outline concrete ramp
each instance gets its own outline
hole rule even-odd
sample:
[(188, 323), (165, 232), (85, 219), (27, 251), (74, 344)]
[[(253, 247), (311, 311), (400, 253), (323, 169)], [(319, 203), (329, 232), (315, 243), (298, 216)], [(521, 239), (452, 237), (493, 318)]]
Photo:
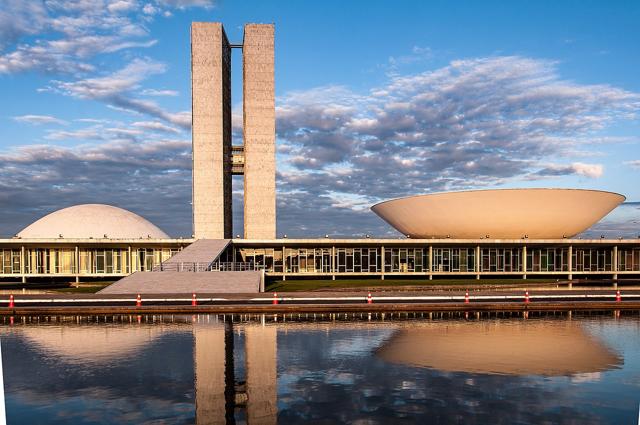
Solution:
[(234, 272), (186, 272), (164, 271), (162, 272), (136, 272), (118, 281), (98, 292), (100, 294), (189, 294), (193, 293), (202, 294), (225, 293), (256, 293), (260, 292), (261, 272), (256, 271)]
[(188, 294), (195, 293), (199, 294), (228, 293), (257, 293), (261, 291), (263, 275), (260, 271), (207, 271), (207, 267), (216, 260), (229, 244), (230, 240), (199, 239), (149, 272), (136, 272), (116, 282), (99, 292), (101, 294)]
[[(169, 259), (162, 263), (168, 270), (175, 269), (174, 265), (184, 263), (208, 265), (215, 261), (229, 244), (231, 240), (227, 239), (199, 239), (182, 250)], [(156, 267), (153, 271), (157, 271), (160, 267)]]

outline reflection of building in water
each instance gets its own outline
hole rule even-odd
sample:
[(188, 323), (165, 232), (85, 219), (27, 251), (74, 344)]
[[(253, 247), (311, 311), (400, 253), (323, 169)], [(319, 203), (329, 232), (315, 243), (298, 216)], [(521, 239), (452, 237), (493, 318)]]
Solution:
[(197, 424), (226, 424), (225, 412), (225, 328), (217, 326), (196, 326), (194, 328), (194, 359), (195, 381), (196, 416)]
[(208, 425), (234, 423), (234, 411), (236, 407), (246, 407), (247, 421), (248, 425), (277, 424), (277, 329), (273, 326), (263, 326), (249, 325), (245, 327), (246, 392), (235, 382), (234, 359), (233, 328), (231, 323), (226, 323), (224, 327), (217, 325), (194, 325), (194, 336), (195, 346), (194, 353), (195, 375), (196, 419), (199, 425)]
[[(237, 382), (234, 361), (234, 325), (230, 322), (222, 324), (215, 322), (210, 324), (193, 324), (196, 423), (210, 425), (235, 423), (234, 415), (237, 408), (246, 408), (247, 423), (251, 425), (263, 424), (268, 425), (277, 423), (277, 330), (276, 326), (243, 325), (246, 369), (246, 384)], [(19, 333), (35, 347), (68, 363), (79, 364), (98, 363), (99, 368), (124, 358), (135, 357), (149, 348), (150, 344), (170, 332), (185, 331), (190, 324), (176, 323), (166, 327), (160, 324), (119, 324), (115, 326), (65, 323), (60, 326), (21, 326), (10, 331)], [(0, 334), (8, 332), (8, 328), (0, 329)]]
[(420, 323), (400, 330), (377, 351), (377, 355), (389, 362), (456, 372), (557, 376), (582, 374), (607, 370), (620, 366), (623, 359), (586, 331), (580, 324), (572, 322), (559, 322), (555, 324), (528, 322), (461, 322), (457, 323)]
[(277, 424), (277, 329), (273, 326), (246, 326), (245, 331), (246, 378), (247, 392), (247, 413), (248, 423), (253, 425), (258, 424)]
[(103, 362), (112, 361), (131, 355), (167, 332), (163, 327), (156, 325), (151, 326), (143, 325), (121, 325), (117, 327), (107, 326), (65, 325), (63, 326), (27, 326), (18, 328), (23, 336), (39, 348), (62, 358), (66, 361), (72, 363)]

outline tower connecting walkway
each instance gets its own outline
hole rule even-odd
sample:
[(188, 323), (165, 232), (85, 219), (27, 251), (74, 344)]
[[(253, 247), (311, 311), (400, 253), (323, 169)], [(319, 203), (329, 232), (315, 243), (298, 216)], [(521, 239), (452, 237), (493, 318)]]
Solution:
[(200, 239), (195, 242), (155, 268), (150, 272), (136, 272), (115, 282), (98, 293), (105, 294), (188, 294), (195, 293), (199, 294), (216, 293), (256, 293), (263, 290), (264, 280), (264, 273), (260, 271), (220, 271), (212, 270), (210, 266), (229, 245), (230, 239)]

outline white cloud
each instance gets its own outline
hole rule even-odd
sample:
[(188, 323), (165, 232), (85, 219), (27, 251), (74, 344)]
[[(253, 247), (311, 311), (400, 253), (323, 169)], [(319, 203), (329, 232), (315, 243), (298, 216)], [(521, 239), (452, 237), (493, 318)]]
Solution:
[(175, 8), (182, 9), (193, 7), (201, 7), (206, 9), (214, 7), (214, 1), (210, 0), (158, 0), (158, 3), (164, 6)]
[(180, 130), (174, 127), (169, 126), (157, 121), (143, 121), (137, 122), (132, 123), (132, 126), (142, 129), (152, 131), (160, 132), (171, 133), (175, 134), (180, 133)]
[(604, 169), (601, 164), (590, 164), (575, 162), (574, 163), (565, 165), (561, 164), (549, 164), (535, 174), (538, 176), (559, 176), (575, 174), (591, 178), (598, 178), (603, 175)]
[(97, 126), (95, 127), (86, 128), (74, 130), (64, 130), (48, 131), (44, 138), (47, 140), (53, 140), (57, 141), (62, 140), (79, 140), (83, 141), (96, 140), (101, 140), (106, 139), (102, 128)]
[(89, 99), (103, 102), (113, 109), (132, 114), (145, 114), (168, 122), (186, 129), (191, 127), (191, 113), (187, 111), (172, 113), (165, 110), (155, 102), (136, 98), (133, 94), (143, 80), (151, 75), (163, 73), (166, 68), (164, 64), (148, 59), (135, 59), (123, 68), (109, 75), (82, 79), (71, 81), (51, 81), (54, 87), (51, 89), (66, 95), (83, 99)]
[(148, 89), (144, 89), (146, 90), (142, 90), (140, 94), (144, 95), (145, 96), (178, 96), (180, 92), (173, 90), (164, 90)]
[(75, 119), (74, 121), (86, 123), (99, 124), (105, 124), (111, 122), (108, 120), (104, 119), (84, 118), (78, 118), (80, 119)]
[(113, 13), (119, 13), (128, 12), (138, 8), (137, 2), (129, 0), (117, 0), (107, 5), (108, 10)]
[(142, 12), (148, 15), (154, 15), (158, 13), (159, 11), (159, 9), (153, 5), (149, 3), (145, 4), (142, 10), (144, 11)]
[(603, 166), (599, 164), (572, 163), (571, 166), (575, 173), (581, 175), (592, 178), (600, 178), (603, 174)]
[(39, 1), (10, 1), (3, 1), (0, 10), (0, 50), (6, 45), (15, 41), (26, 35), (31, 35), (39, 33), (46, 25), (48, 14), (46, 9), (43, 3)]
[(631, 161), (626, 161), (625, 164), (631, 166), (631, 167), (640, 169), (640, 160), (633, 160)]
[(403, 67), (423, 63), (429, 60), (433, 57), (433, 53), (432, 49), (428, 47), (414, 46), (412, 49), (410, 54), (389, 57), (386, 63), (382, 68), (387, 70), (387, 75), (393, 76), (398, 74)]
[(14, 116), (13, 119), (18, 122), (25, 123), (36, 125), (49, 124), (68, 124), (68, 122), (57, 118), (50, 115), (23, 115), (21, 116)]
[(112, 53), (125, 49), (138, 48), (147, 48), (156, 44), (158, 40), (132, 41), (127, 41), (118, 36), (96, 35), (87, 35), (71, 38), (41, 41), (30, 45), (24, 44), (17, 46), (15, 51), (0, 56), (0, 73), (14, 73), (34, 69), (39, 69), (48, 73), (65, 73), (88, 72), (94, 70), (94, 66), (84, 60), (97, 54)]
[[(86, 74), (97, 69), (94, 57), (133, 48), (147, 48), (155, 45), (157, 41), (149, 38), (148, 25), (156, 14), (162, 12), (167, 16), (171, 15), (170, 8), (202, 7), (207, 9), (213, 6), (212, 2), (202, 0), (157, 2), (144, 4), (136, 0), (49, 0), (44, 1), (5, 1), (0, 8), (0, 73), (18, 73), (32, 70), (55, 74), (63, 73), (78, 74)], [(28, 41), (22, 42), (23, 36), (32, 36)]]
[(89, 78), (69, 82), (57, 81), (53, 82), (63, 94), (86, 99), (99, 99), (108, 98), (137, 88), (139, 83), (150, 75), (163, 73), (167, 67), (163, 64), (149, 59), (135, 59), (120, 70), (106, 76)]

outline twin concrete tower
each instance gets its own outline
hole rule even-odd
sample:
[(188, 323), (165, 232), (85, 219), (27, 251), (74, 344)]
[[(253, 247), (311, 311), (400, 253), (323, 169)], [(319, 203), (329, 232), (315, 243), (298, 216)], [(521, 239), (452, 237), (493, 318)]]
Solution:
[[(274, 24), (247, 24), (244, 28), (243, 45), (230, 45), (221, 23), (193, 23), (191, 28), (193, 181), (193, 226), (195, 239), (221, 239), (232, 238), (232, 175), (244, 175), (244, 237), (248, 239), (274, 239), (276, 232), (275, 161), (274, 36)], [(242, 48), (243, 60), (243, 146), (232, 146), (231, 97), (231, 48)]]

